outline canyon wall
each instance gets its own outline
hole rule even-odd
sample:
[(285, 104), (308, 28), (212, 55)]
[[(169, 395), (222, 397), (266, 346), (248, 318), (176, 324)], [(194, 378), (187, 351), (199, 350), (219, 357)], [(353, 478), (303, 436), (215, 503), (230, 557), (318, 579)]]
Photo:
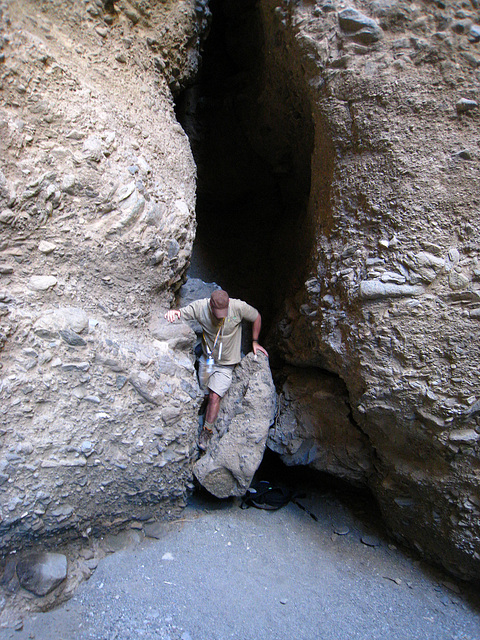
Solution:
[[(274, 340), (288, 364), (304, 368), (308, 383), (289, 373), (284, 390), (284, 414), (272, 435), (272, 445), (290, 464), (297, 459), (334, 473), (339, 473), (371, 487), (394, 535), (463, 577), (478, 577), (480, 563), (479, 528), (480, 494), (478, 348), (480, 301), (478, 83), (480, 79), (479, 14), (477, 3), (380, 0), (353, 3), (325, 2), (282, 3), (266, 0), (260, 3), (266, 38), (268, 91), (280, 94), (279, 77), (289, 77), (290, 92), (298, 91), (311, 107), (315, 141), (311, 161), (311, 191), (303, 229), (310, 242), (303, 273), (280, 313)], [(348, 421), (338, 394), (339, 427), (332, 431), (330, 402), (317, 368), (335, 373), (346, 385), (351, 413)], [(294, 130), (293, 114), (283, 143)], [(309, 384), (308, 403), (301, 401)]]
[(5, 551), (32, 538), (66, 531), (82, 536), (136, 518), (174, 515), (182, 506), (192, 478), (191, 459), (195, 454), (199, 393), (190, 349), (195, 335), (187, 329), (169, 332), (160, 319), (189, 260), (195, 229), (195, 196), (196, 172), (188, 140), (175, 118), (173, 96), (197, 71), (200, 39), (207, 26), (208, 12), (196, 2), (95, 2), (22, 0), (0, 4), (0, 141), (2, 160), (0, 175), (0, 393), (0, 548)]

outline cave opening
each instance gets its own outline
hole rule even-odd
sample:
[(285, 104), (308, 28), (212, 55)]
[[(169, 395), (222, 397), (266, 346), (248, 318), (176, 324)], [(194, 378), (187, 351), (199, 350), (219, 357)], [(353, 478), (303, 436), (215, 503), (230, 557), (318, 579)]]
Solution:
[(283, 61), (276, 58), (267, 39), (261, 18), (261, 8), (258, 0), (211, 1), (212, 23), (202, 54), (201, 70), (196, 82), (182, 93), (177, 99), (177, 116), (189, 137), (197, 167), (197, 234), (188, 275), (219, 284), (235, 297), (244, 299), (262, 311), (264, 337), (296, 276), (303, 270), (310, 235), (307, 231), (307, 207), (310, 189), (311, 154), (313, 147), (313, 124), (307, 100), (291, 75), (282, 67)]

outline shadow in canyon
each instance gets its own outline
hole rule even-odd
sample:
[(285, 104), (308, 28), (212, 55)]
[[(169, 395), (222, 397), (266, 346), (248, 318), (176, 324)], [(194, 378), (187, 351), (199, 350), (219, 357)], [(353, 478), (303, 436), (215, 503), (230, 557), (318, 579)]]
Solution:
[(246, 300), (261, 310), (266, 334), (295, 277), (303, 268), (311, 237), (306, 232), (306, 214), (310, 188), (310, 158), (313, 146), (313, 126), (306, 99), (301, 98), (296, 88), (282, 86), (290, 81), (286, 77), (280, 85), (274, 83), (257, 1), (222, 2), (212, 1), (213, 22), (204, 48), (201, 72), (198, 80), (177, 99), (177, 116), (190, 139), (198, 171), (197, 204), (197, 234), (190, 270), (191, 276), (217, 282), (232, 295)]

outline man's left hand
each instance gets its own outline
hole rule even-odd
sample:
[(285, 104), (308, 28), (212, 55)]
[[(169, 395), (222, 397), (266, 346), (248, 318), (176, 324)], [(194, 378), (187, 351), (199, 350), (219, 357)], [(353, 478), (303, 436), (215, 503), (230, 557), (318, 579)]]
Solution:
[(254, 355), (257, 355), (257, 351), (263, 353), (266, 357), (270, 357), (268, 355), (268, 353), (257, 341), (253, 341), (252, 343), (252, 347)]

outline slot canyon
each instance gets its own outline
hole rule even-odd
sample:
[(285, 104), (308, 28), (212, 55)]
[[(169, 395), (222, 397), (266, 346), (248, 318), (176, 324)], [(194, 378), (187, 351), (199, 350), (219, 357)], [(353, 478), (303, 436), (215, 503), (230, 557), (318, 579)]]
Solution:
[(163, 313), (180, 303), (191, 281), (215, 283), (259, 309), (263, 320), (261, 340), (269, 352), (277, 406), (266, 444), (277, 464), (302, 467), (370, 493), (392, 538), (457, 578), (476, 582), (480, 571), (480, 392), (478, 379), (480, 303), (480, 200), (479, 147), (480, 18), (478, 1), (402, 0), (117, 0), (6, 0), (0, 2), (0, 470), (0, 549), (3, 555), (53, 540), (74, 540), (155, 518), (167, 521), (180, 517), (196, 485), (191, 467), (197, 458), (198, 412), (202, 399), (195, 372), (195, 332), (184, 323), (168, 325)]

